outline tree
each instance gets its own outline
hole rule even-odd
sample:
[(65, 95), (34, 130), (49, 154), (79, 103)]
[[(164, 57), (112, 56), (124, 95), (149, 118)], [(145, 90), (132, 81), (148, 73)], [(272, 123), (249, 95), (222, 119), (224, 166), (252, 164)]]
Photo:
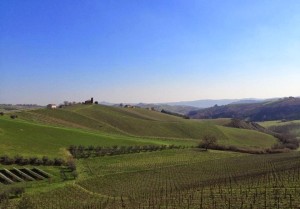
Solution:
[(213, 145), (216, 145), (217, 141), (217, 138), (215, 136), (209, 135), (205, 135), (200, 143), (198, 147), (202, 148), (206, 148), (204, 149), (206, 150)]

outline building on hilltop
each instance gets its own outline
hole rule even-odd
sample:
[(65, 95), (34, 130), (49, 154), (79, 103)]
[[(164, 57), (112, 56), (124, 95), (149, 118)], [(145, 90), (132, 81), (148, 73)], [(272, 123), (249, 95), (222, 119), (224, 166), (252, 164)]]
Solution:
[(93, 104), (94, 100), (93, 102), (93, 98), (92, 96), (91, 100), (87, 100), (83, 103), (86, 104)]
[(47, 107), (49, 109), (56, 109), (58, 107), (54, 104), (48, 104)]

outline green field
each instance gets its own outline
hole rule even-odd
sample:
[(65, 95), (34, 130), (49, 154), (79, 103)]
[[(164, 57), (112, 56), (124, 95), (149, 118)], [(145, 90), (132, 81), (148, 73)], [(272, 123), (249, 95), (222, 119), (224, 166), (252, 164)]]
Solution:
[(229, 145), (234, 145), (240, 147), (270, 147), (277, 142), (274, 137), (259, 132), (220, 126), (217, 126), (210, 122), (201, 122), (193, 120), (187, 120), (153, 111), (138, 108), (134, 109), (116, 108), (103, 106), (89, 105), (77, 105), (67, 108), (54, 110), (42, 109), (31, 111), (22, 112), (18, 114), (20, 119), (13, 120), (7, 117), (0, 117), (0, 151), (11, 156), (21, 153), (25, 156), (41, 156), (46, 155), (50, 157), (66, 157), (68, 154), (66, 150), (70, 145), (78, 145), (121, 146), (138, 145), (161, 144), (170, 144), (190, 146), (196, 146), (205, 135), (213, 135), (217, 137), (220, 144)]
[[(26, 188), (23, 198), (17, 197), (0, 204), (0, 208), (20, 208), (27, 204), (33, 209), (64, 208), (68, 209), (111, 208), (210, 208), (265, 208), (275, 208), (285, 205), (294, 207), (300, 203), (297, 197), (300, 190), (299, 180), (300, 156), (298, 152), (268, 155), (256, 155), (226, 151), (202, 150), (195, 147), (205, 135), (215, 135), (218, 144), (243, 148), (268, 148), (277, 143), (277, 139), (270, 135), (252, 130), (227, 127), (223, 126), (230, 119), (210, 120), (188, 120), (148, 110), (137, 108), (132, 109), (97, 105), (75, 105), (73, 106), (54, 110), (42, 109), (18, 112), (18, 119), (10, 119), (8, 115), (0, 117), (0, 154), (11, 156), (20, 155), (28, 157), (71, 158), (70, 154), (67, 149), (70, 145), (97, 146), (103, 147), (145, 145), (180, 145), (180, 148), (157, 151), (148, 151), (110, 156), (83, 158), (75, 160), (78, 176), (74, 181), (71, 177), (64, 181), (61, 175), (63, 167), (53, 166), (38, 166), (52, 175), (51, 179), (37, 182), (15, 183)], [(20, 165), (0, 165), (0, 170), (4, 168), (24, 167)], [(10, 186), (0, 185), (0, 195), (2, 190)]]

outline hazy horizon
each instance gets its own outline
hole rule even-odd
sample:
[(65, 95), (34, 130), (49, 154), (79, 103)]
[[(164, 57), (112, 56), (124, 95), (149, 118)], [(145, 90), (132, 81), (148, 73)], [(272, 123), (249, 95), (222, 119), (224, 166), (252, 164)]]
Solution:
[(300, 39), (300, 1), (292, 0), (257, 1), (249, 0), (244, 1), (230, 0), (225, 2), (220, 0), (184, 1), (179, 0), (161, 1), (140, 1), (134, 0), (124, 1), (74, 1), (68, 0), (40, 1), (36, 0), (28, 1), (5, 0), (0, 2), (0, 103), (34, 103), (38, 104), (59, 103), (66, 101), (83, 101), (93, 96), (98, 102), (105, 101), (115, 103), (160, 103), (209, 99), (232, 99), (255, 98), (259, 99), (279, 97), (299, 96), (300, 88)]

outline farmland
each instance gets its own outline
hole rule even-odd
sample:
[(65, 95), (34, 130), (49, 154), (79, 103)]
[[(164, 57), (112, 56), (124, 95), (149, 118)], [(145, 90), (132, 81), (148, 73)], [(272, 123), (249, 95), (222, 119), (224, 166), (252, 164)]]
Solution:
[[(75, 164), (76, 173), (72, 175), (67, 170), (67, 178), (63, 171), (70, 168), (66, 165), (62, 166), (50, 166), (46, 163), (37, 165), (0, 165), (0, 169), (33, 169), (37, 167), (51, 174), (51, 178), (44, 180), (16, 183), (12, 185), (1, 185), (0, 192), (16, 185), (25, 188), (25, 193), (19, 197), (11, 196), (11, 200), (0, 203), (0, 208), (22, 208), (25, 204), (30, 208), (42, 209), (55, 208), (79, 209), (90, 208), (295, 208), (299, 205), (300, 185), (300, 152), (294, 151), (278, 154), (269, 154), (257, 155), (237, 152), (210, 150), (206, 151), (196, 147), (203, 137), (209, 135), (216, 137), (218, 144), (222, 145), (239, 147), (245, 149), (269, 149), (279, 141), (274, 136), (254, 130), (249, 130), (224, 126), (230, 119), (208, 120), (189, 120), (140, 108), (130, 109), (97, 105), (76, 105), (55, 110), (41, 109), (18, 112), (18, 119), (11, 119), (8, 114), (0, 117), (0, 152), (11, 157), (18, 155), (30, 158), (47, 156), (51, 159), (59, 157), (68, 162), (72, 160)], [(79, 157), (71, 156), (70, 147), (78, 147), (75, 149), (83, 149), (85, 153), (94, 153)], [(116, 150), (118, 154), (113, 154), (112, 150)], [(95, 154), (97, 150), (103, 151)]]
[(218, 151), (200, 152), (192, 150), (181, 150), (178, 157), (175, 151), (164, 151), (157, 156), (153, 153), (134, 154), (124, 158), (120, 156), (85, 160), (80, 160), (79, 169), (85, 174), (75, 182), (59, 188), (29, 196), (26, 200), (32, 203), (33, 208), (46, 208), (50, 206), (54, 208), (229, 208), (240, 208), (295, 208), (299, 205), (300, 179), (300, 155), (296, 153), (273, 155), (255, 155), (228, 153)]

